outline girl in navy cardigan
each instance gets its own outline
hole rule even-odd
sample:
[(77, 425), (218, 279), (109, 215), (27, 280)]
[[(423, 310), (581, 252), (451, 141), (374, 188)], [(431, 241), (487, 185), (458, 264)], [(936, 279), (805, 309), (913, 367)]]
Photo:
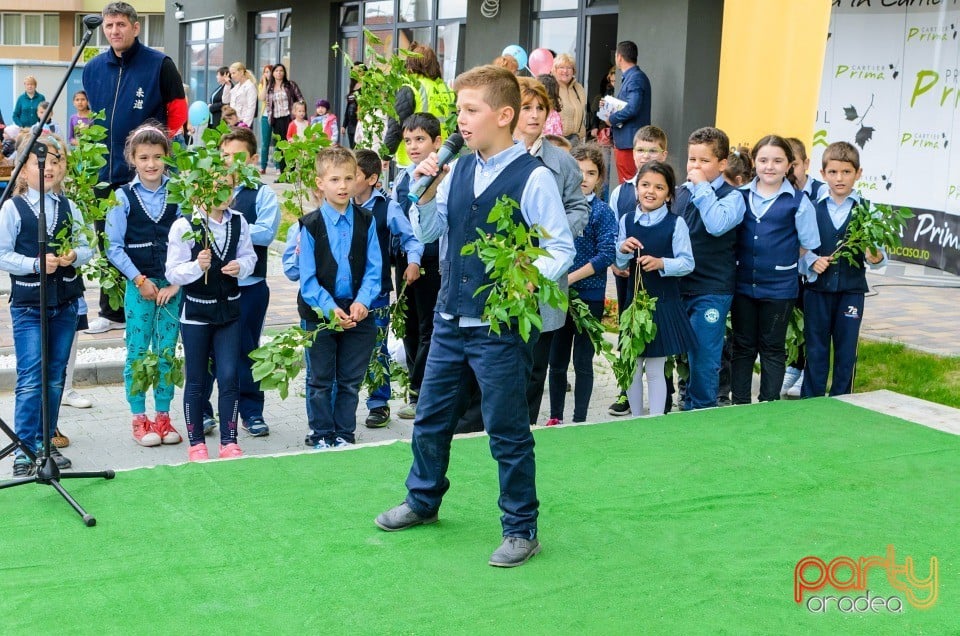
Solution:
[(759, 352), (761, 368), (759, 401), (779, 400), (785, 370), (785, 347), (786, 329), (799, 291), (798, 266), (802, 257), (805, 263), (814, 256), (808, 251), (819, 248), (820, 242), (814, 209), (802, 190), (795, 188), (792, 169), (795, 159), (791, 146), (783, 137), (768, 135), (760, 140), (751, 151), (757, 175), (742, 191), (747, 209), (738, 231), (736, 249), (737, 263), (736, 286), (732, 309), (733, 344), (732, 369), (732, 403), (750, 404), (754, 362)]
[[(588, 306), (592, 315), (599, 320), (603, 314), (606, 285), (606, 271), (615, 259), (617, 228), (616, 214), (598, 195), (601, 184), (605, 182), (605, 165), (600, 147), (594, 144), (581, 144), (570, 153), (578, 163), (583, 176), (581, 187), (591, 206), (587, 227), (574, 240), (576, 255), (567, 279), (570, 286)], [(555, 333), (551, 346), (549, 379), (550, 415), (546, 426), (562, 424), (567, 383), (566, 373), (572, 354), (575, 374), (573, 422), (585, 422), (593, 385), (593, 358), (596, 350), (586, 332), (578, 332), (568, 312), (564, 325)]]

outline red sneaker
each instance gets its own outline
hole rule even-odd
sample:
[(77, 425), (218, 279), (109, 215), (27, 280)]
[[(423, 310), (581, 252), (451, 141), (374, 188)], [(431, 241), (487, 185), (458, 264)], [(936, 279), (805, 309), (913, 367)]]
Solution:
[(153, 428), (153, 431), (159, 435), (163, 444), (171, 445), (181, 443), (182, 437), (172, 425), (170, 420), (169, 413), (165, 412), (157, 412)]
[(161, 437), (153, 429), (153, 424), (144, 413), (134, 416), (132, 423), (132, 434), (133, 438), (139, 445), (147, 447), (157, 446), (161, 444)]
[(562, 420), (558, 418), (549, 418), (546, 423), (545, 426), (549, 427), (561, 425), (564, 424)]
[(219, 454), (219, 458), (223, 459), (238, 458), (243, 456), (243, 453), (238, 444), (234, 443), (232, 443), (225, 445), (220, 445)]
[(204, 461), (209, 459), (208, 450), (205, 443), (202, 443), (190, 446), (188, 453), (188, 461), (194, 462), (199, 461)]

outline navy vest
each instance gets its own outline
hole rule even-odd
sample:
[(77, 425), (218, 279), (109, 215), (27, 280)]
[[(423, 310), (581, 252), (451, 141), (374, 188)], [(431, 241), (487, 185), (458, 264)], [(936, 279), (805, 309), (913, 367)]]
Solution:
[(155, 221), (144, 209), (139, 198), (134, 192), (131, 184), (122, 188), (130, 204), (130, 211), (127, 218), (127, 227), (124, 237), (125, 251), (130, 259), (140, 272), (149, 278), (165, 279), (165, 265), (169, 233), (170, 228), (178, 216), (178, 205), (173, 203), (167, 203), (160, 218)]
[(107, 145), (109, 150), (107, 164), (100, 170), (100, 180), (112, 184), (128, 183), (133, 177), (133, 170), (124, 159), (124, 145), (130, 132), (145, 121), (154, 119), (163, 124), (167, 122), (166, 108), (161, 95), (159, 78), (162, 64), (167, 55), (143, 45), (137, 37), (132, 47), (124, 52), (120, 58), (109, 48), (89, 61), (83, 71), (82, 81), (88, 95), (92, 112), (105, 109), (105, 125), (108, 129)]
[[(231, 214), (227, 225), (228, 229), (227, 244), (223, 253), (219, 254), (217, 248), (211, 244), (211, 265), (208, 271), (193, 282), (184, 286), (184, 315), (186, 319), (213, 325), (222, 325), (238, 319), (240, 315), (240, 291), (237, 277), (222, 274), (221, 268), (231, 261), (236, 259), (241, 230), (241, 219), (239, 214)], [(191, 251), (192, 259), (196, 259), (203, 247), (203, 241), (196, 241)], [(203, 230), (202, 222), (191, 223), (191, 231)]]
[(797, 297), (799, 289), (798, 267), (800, 245), (794, 218), (805, 194), (794, 189), (793, 194), (780, 193), (759, 221), (753, 214), (750, 198), (752, 193), (749, 188), (741, 191), (745, 199), (747, 209), (737, 233), (736, 257), (738, 263), (736, 273), (736, 293), (753, 298), (774, 299), (792, 299)]
[[(321, 210), (317, 209), (301, 218), (299, 223), (302, 228), (306, 228), (314, 239), (314, 256), (318, 282), (345, 311), (352, 302), (360, 288), (367, 263), (367, 238), (370, 225), (374, 221), (373, 216), (369, 211), (351, 204), (354, 213), (353, 232), (348, 259), (351, 272), (352, 298), (342, 299), (336, 297), (336, 278), (340, 265), (335, 259), (331, 249), (325, 222)], [(302, 294), (298, 292), (297, 302), (299, 315), (305, 321), (320, 322), (321, 318), (303, 299)]]
[(393, 290), (393, 286), (390, 266), (391, 234), (387, 219), (388, 202), (385, 198), (377, 197), (374, 203), (372, 212), (376, 225), (376, 231), (382, 259), (381, 284), (380, 294), (388, 293)]
[(636, 189), (633, 183), (626, 181), (620, 185), (618, 196), (617, 209), (618, 220), (636, 209), (637, 203)]
[[(690, 241), (696, 265), (694, 271), (680, 279), (680, 287), (682, 295), (695, 295), (714, 294), (733, 295), (735, 288), (737, 266), (735, 252), (737, 236), (737, 227), (719, 236), (715, 236), (709, 233), (704, 224), (699, 210), (692, 200), (692, 193), (686, 186), (676, 188), (674, 200), (671, 204), (671, 211), (684, 219), (689, 229)], [(735, 189), (724, 181), (715, 191), (717, 199), (722, 199)]]
[[(805, 288), (821, 292), (833, 292), (865, 293), (869, 291), (866, 279), (863, 253), (853, 257), (860, 267), (854, 267), (844, 258), (837, 259), (813, 282), (805, 282)], [(821, 246), (813, 252), (820, 256), (831, 255), (847, 232), (850, 220), (854, 213), (860, 213), (856, 205), (839, 229), (834, 227), (827, 208), (827, 199), (816, 204), (816, 212)], [(869, 209), (869, 203), (863, 199), (862, 203)]]
[(401, 208), (405, 216), (409, 217), (409, 210), (412, 202), (409, 200), (408, 196), (410, 189), (410, 174), (405, 170), (403, 170), (397, 180), (395, 190), (398, 204)]
[[(472, 154), (461, 157), (456, 164), (451, 183), (448, 206), (448, 230), (445, 257), (440, 261), (441, 285), (436, 306), (437, 311), (455, 316), (480, 317), (490, 292), (489, 288), (480, 294), (474, 295), (478, 288), (491, 282), (483, 263), (476, 254), (464, 256), (460, 252), (466, 242), (474, 240), (479, 229), (485, 232), (496, 232), (495, 225), (487, 222), (487, 216), (499, 198), (505, 195), (519, 202), (528, 179), (534, 169), (544, 165), (537, 159), (525, 153), (511, 162), (479, 196), (474, 197), (474, 181), (476, 156)], [(526, 224), (519, 209), (514, 209), (513, 219), (516, 224)]]
[[(256, 198), (259, 190), (250, 188), (242, 187), (236, 194), (230, 207), (242, 214), (250, 226), (254, 225), (257, 220)], [(267, 274), (268, 247), (261, 245), (252, 245), (257, 258), (257, 262), (250, 276), (256, 277), (265, 278)], [(260, 187), (269, 187), (261, 185)]]
[[(47, 307), (55, 307), (73, 301), (83, 295), (84, 289), (81, 277), (73, 266), (59, 267), (54, 273), (47, 276)], [(20, 229), (14, 244), (14, 252), (26, 256), (39, 256), (38, 227), (38, 218), (24, 197), (18, 196), (12, 198), (20, 217)], [(14, 306), (40, 307), (40, 275), (31, 273), (27, 275), (10, 275), (12, 285), (10, 301)], [(54, 239), (62, 230), (66, 229), (68, 238), (73, 236), (72, 218), (68, 200), (61, 194), (54, 229), (52, 235), (48, 234), (48, 241)], [(46, 254), (56, 254), (56, 247), (48, 242), (46, 248)], [(44, 209), (48, 218), (54, 211), (50, 209)], [(45, 261), (42, 257), (39, 262), (41, 267), (45, 266)]]
[[(636, 222), (633, 214), (625, 218), (625, 236), (638, 238), (644, 247), (641, 253), (653, 255), (659, 258), (674, 258), (673, 237), (678, 219), (675, 215), (669, 213), (660, 222), (650, 226), (643, 226)], [(653, 272), (643, 272), (643, 283), (650, 296), (658, 298), (658, 308), (661, 303), (680, 301), (680, 290), (678, 276), (663, 276), (657, 271)], [(637, 268), (631, 265), (625, 307), (629, 306), (633, 301), (633, 292)]]

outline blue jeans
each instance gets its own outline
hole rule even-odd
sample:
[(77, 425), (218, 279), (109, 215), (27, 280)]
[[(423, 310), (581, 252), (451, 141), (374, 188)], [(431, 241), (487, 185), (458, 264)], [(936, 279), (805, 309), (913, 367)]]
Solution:
[(688, 353), (690, 373), (684, 406), (685, 410), (715, 407), (717, 403), (720, 370), (727, 318), (734, 295), (722, 294), (705, 294), (683, 297), (686, 311), (697, 340), (695, 348)]
[[(41, 376), (40, 307), (10, 306), (16, 359), (17, 380), (15, 390), (15, 431), (24, 443), (39, 451), (42, 444), (41, 399)], [(47, 310), (48, 322), (48, 395), (49, 433), (52, 435), (57, 426), (59, 410), (64, 385), (65, 373), (76, 329), (78, 304), (74, 301)]]
[(206, 401), (205, 393), (211, 356), (215, 356), (221, 444), (235, 443), (237, 438), (238, 400), (239, 389), (238, 366), (240, 343), (240, 320), (235, 320), (223, 325), (207, 325), (181, 324), (181, 334), (184, 351), (185, 384), (183, 399), (185, 420), (191, 445), (204, 442), (203, 421), (203, 406)]
[[(322, 439), (332, 445), (338, 436), (351, 444), (355, 441), (356, 413), (359, 400), (359, 388), (376, 340), (376, 326), (371, 315), (355, 327), (341, 332), (321, 330), (307, 351), (308, 363), (307, 367), (306, 396), (308, 422), (311, 432), (310, 438), (314, 443)], [(309, 330), (317, 329), (317, 323), (306, 321), (305, 328)], [(334, 397), (334, 383), (336, 388)]]
[(265, 115), (258, 117), (260, 124), (260, 143), (259, 160), (261, 172), (267, 169), (270, 157), (270, 150), (272, 138), (272, 129), (269, 120)]
[(368, 396), (366, 403), (368, 409), (387, 406), (391, 395), (390, 377), (389, 373), (390, 359), (387, 344), (389, 324), (390, 322), (389, 293), (379, 295), (371, 304), (370, 313), (374, 318), (377, 331), (377, 338), (375, 346), (379, 349), (378, 359), (384, 370), (384, 382)]
[(487, 326), (461, 328), (455, 320), (449, 321), (436, 314), (432, 341), (419, 400), (412, 441), (413, 461), (406, 483), (408, 490), (406, 501), (413, 511), (422, 516), (432, 515), (438, 510), (449, 484), (446, 474), (448, 468), (451, 442), (459, 417), (457, 405), (462, 399), (461, 392), (468, 390), (471, 369), (480, 387), (482, 418), (488, 435), (491, 452), (499, 467), (501, 522), (504, 536), (515, 536), (530, 539), (536, 537), (539, 502), (536, 495), (534, 441), (530, 428), (525, 390), (532, 367), (532, 352), (515, 331), (505, 329), (499, 336), (490, 332)]

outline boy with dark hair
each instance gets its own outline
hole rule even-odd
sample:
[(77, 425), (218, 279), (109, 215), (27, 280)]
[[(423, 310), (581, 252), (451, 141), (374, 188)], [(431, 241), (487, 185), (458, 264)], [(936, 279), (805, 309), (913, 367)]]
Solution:
[(397, 203), (388, 199), (376, 185), (380, 177), (382, 162), (378, 153), (367, 148), (356, 151), (358, 170), (353, 200), (354, 205), (370, 211), (374, 216), (382, 264), (380, 292), (370, 307), (379, 335), (377, 346), (380, 350), (378, 361), (383, 366), (384, 380), (380, 386), (369, 394), (367, 401), (369, 412), (364, 424), (369, 428), (380, 428), (386, 426), (390, 419), (390, 410), (388, 402), (391, 396), (389, 365), (390, 359), (387, 347), (387, 334), (390, 318), (390, 293), (393, 289), (390, 268), (390, 252), (392, 237), (396, 236), (407, 255), (408, 263), (402, 273), (402, 281), (410, 286), (420, 278), (420, 260), (424, 247), (414, 235), (409, 221)]
[(688, 352), (689, 376), (683, 410), (689, 410), (716, 406), (722, 353), (726, 329), (726, 318), (732, 303), (736, 277), (736, 255), (737, 227), (742, 220), (746, 209), (743, 196), (723, 179), (723, 174), (729, 153), (729, 139), (721, 129), (705, 126), (693, 132), (688, 139), (687, 181), (677, 188), (672, 210), (687, 223), (696, 266), (694, 271), (680, 280), (681, 293), (689, 320), (697, 339), (697, 346)]
[[(416, 233), (425, 243), (439, 238), (442, 275), (431, 352), (428, 361), (417, 411), (412, 442), (413, 463), (406, 482), (408, 493), (405, 502), (379, 515), (374, 523), (383, 530), (394, 531), (435, 522), (442, 499), (450, 484), (446, 477), (452, 438), (457, 423), (455, 412), (463, 386), (471, 371), (480, 385), (483, 421), (490, 439), (491, 452), (499, 464), (503, 542), (490, 558), (490, 566), (518, 567), (541, 550), (537, 537), (538, 503), (535, 482), (534, 442), (529, 424), (525, 391), (532, 365), (532, 347), (523, 341), (515, 327), (503, 327), (499, 336), (481, 319), (488, 292), (477, 294), (477, 289), (491, 281), (477, 254), (463, 256), (460, 249), (480, 231), (496, 231), (486, 218), (498, 198), (505, 195), (521, 203), (514, 215), (516, 223), (541, 226), (547, 235), (539, 244), (548, 254), (534, 262), (541, 272), (553, 281), (566, 274), (576, 251), (553, 173), (512, 139), (521, 104), (518, 80), (507, 69), (483, 65), (460, 75), (456, 80), (458, 123), (467, 146), (476, 152), (458, 159), (443, 180), (433, 184), (410, 211)], [(433, 153), (416, 168), (413, 177), (439, 174), (437, 156)]]
[[(300, 243), (298, 259), (300, 286), (297, 302), (303, 329), (315, 330), (333, 314), (333, 321), (343, 330), (319, 329), (307, 353), (306, 407), (311, 439), (318, 450), (352, 445), (355, 441), (356, 415), (359, 388), (376, 339), (376, 326), (368, 311), (380, 290), (382, 260), (375, 222), (371, 213), (351, 203), (357, 174), (357, 164), (352, 151), (342, 147), (327, 147), (317, 155), (317, 188), (324, 200), (321, 207), (299, 219)], [(334, 380), (337, 393), (333, 397)]]
[(846, 234), (853, 214), (869, 214), (870, 204), (853, 188), (862, 173), (858, 149), (846, 142), (835, 142), (827, 147), (822, 156), (822, 175), (829, 189), (820, 195), (815, 206), (821, 246), (813, 252), (819, 256), (810, 267), (804, 287), (804, 334), (806, 345), (806, 360), (801, 389), (802, 397), (822, 397), (825, 393), (830, 364), (830, 349), (833, 344), (832, 382), (829, 396), (851, 393), (857, 354), (857, 345), (864, 307), (864, 295), (868, 291), (864, 261), (873, 269), (885, 265), (886, 255), (881, 246), (855, 256), (856, 267), (843, 258), (836, 258), (832, 255)]
[[(397, 413), (400, 419), (414, 419), (433, 331), (434, 310), (440, 285), (439, 240), (424, 244), (420, 262), (421, 275), (414, 285), (409, 286), (406, 293), (408, 300), (404, 317), (406, 328), (403, 340), (410, 381), (410, 385), (407, 404)], [(408, 218), (411, 203), (408, 197), (414, 168), (432, 152), (437, 152), (442, 144), (441, 123), (434, 114), (421, 112), (409, 116), (403, 123), (403, 143), (411, 163), (396, 179), (392, 196)], [(396, 265), (397, 283), (399, 289), (401, 273), (405, 271), (409, 263), (407, 255), (394, 240), (392, 254)]]

